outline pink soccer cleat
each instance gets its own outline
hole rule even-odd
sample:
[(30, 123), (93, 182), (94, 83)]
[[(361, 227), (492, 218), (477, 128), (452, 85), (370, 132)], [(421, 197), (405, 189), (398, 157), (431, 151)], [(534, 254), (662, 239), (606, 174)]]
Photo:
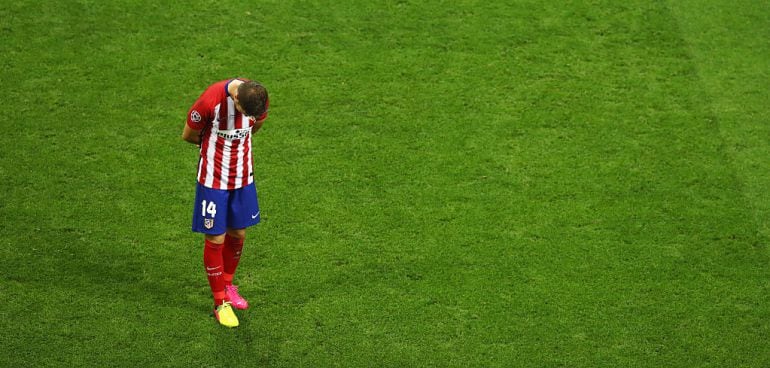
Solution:
[(244, 310), (248, 308), (248, 302), (238, 294), (238, 287), (235, 285), (226, 285), (225, 288), (226, 293), (233, 307), (237, 309)]

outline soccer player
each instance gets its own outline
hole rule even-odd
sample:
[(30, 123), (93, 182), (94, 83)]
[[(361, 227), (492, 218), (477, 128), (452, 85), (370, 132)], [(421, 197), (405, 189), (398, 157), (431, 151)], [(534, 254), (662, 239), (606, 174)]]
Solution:
[(214, 301), (214, 315), (221, 325), (234, 328), (240, 324), (232, 308), (248, 309), (248, 302), (239, 295), (237, 286), (233, 284), (233, 278), (240, 259), (246, 233), (245, 229), (260, 222), (260, 211), (253, 176), (252, 147), (252, 135), (261, 128), (266, 118), (269, 104), (267, 90), (258, 82), (237, 78), (217, 82), (208, 87), (190, 108), (181, 138), (200, 147), (200, 156), (197, 174), (197, 185), (191, 230), (204, 234), (205, 240), (203, 259)]

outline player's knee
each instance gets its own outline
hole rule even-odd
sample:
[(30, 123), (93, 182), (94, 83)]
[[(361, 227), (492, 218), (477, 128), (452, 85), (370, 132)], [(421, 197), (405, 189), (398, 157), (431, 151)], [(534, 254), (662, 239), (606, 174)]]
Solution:
[(206, 240), (212, 243), (217, 244), (223, 244), (225, 240), (225, 234), (214, 235), (206, 234), (205, 236)]
[(231, 237), (239, 239), (244, 239), (246, 234), (246, 230), (244, 229), (227, 229), (227, 234)]

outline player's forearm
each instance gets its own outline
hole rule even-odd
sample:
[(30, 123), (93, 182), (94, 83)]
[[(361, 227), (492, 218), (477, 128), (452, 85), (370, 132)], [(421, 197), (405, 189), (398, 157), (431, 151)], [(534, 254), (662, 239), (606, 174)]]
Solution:
[(199, 136), (191, 136), (193, 137), (182, 135), (182, 138), (183, 140), (192, 144), (199, 145), (201, 140)]
[(186, 141), (192, 144), (199, 145), (201, 142), (200, 132), (199, 130), (195, 130), (186, 125), (185, 125), (181, 138)]

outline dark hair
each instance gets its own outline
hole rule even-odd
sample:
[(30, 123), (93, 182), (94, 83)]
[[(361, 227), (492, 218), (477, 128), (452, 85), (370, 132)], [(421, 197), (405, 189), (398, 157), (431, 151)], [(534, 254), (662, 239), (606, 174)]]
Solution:
[(246, 81), (238, 86), (238, 100), (240, 105), (243, 109), (245, 114), (254, 118), (257, 118), (265, 113), (268, 97), (267, 89), (259, 83), (254, 81)]

